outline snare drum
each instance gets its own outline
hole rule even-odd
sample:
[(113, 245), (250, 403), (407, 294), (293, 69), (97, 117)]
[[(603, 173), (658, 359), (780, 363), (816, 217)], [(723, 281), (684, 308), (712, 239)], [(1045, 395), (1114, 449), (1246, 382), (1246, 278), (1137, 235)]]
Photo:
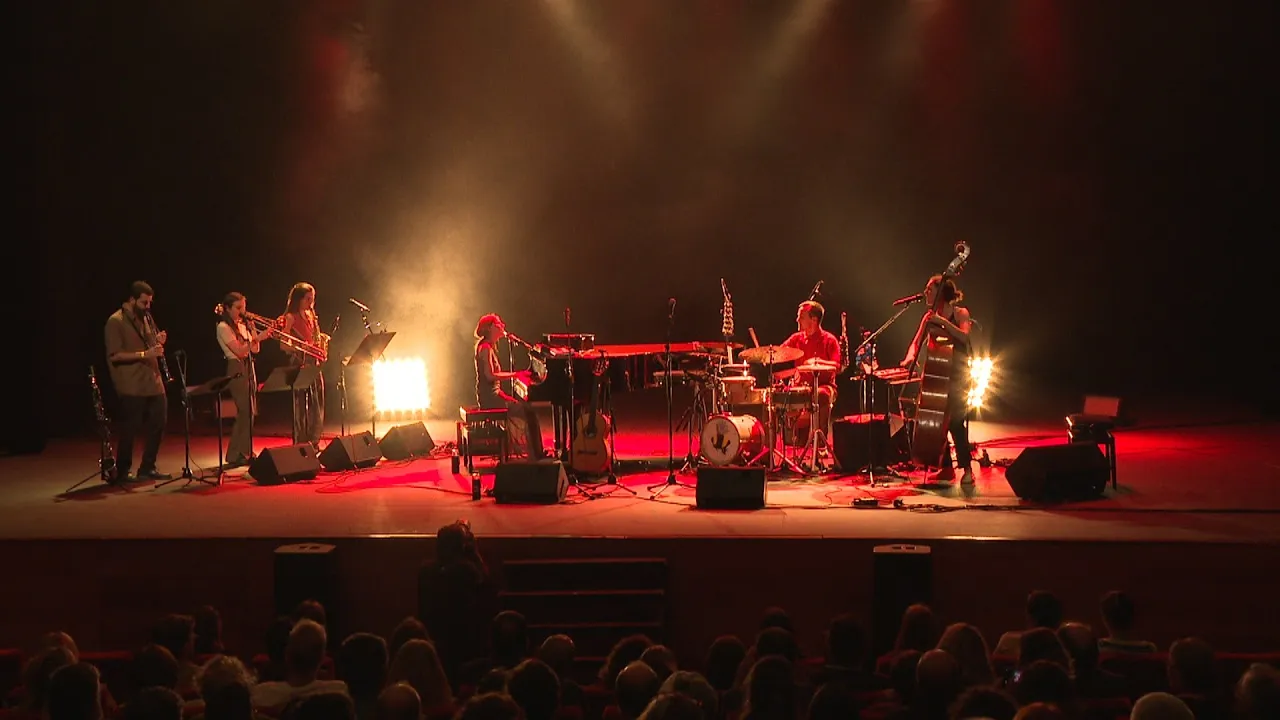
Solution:
[(795, 410), (808, 408), (813, 398), (811, 386), (805, 385), (791, 385), (793, 386), (776, 388), (770, 394), (770, 400), (773, 408)]
[(717, 415), (708, 419), (703, 428), (700, 439), (702, 455), (714, 466), (725, 466), (737, 464), (745, 464), (758, 455), (764, 449), (765, 435), (764, 427), (760, 420), (752, 416), (738, 415)]

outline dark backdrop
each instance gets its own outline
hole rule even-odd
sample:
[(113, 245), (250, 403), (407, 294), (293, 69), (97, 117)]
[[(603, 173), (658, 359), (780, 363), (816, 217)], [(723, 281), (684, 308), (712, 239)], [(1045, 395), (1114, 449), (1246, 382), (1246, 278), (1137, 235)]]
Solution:
[[(738, 341), (754, 326), (765, 343), (791, 332), (795, 306), (820, 279), (833, 330), (847, 311), (852, 329), (883, 323), (895, 298), (915, 291), (950, 260), (953, 241), (967, 239), (974, 251), (961, 281), (982, 333), (1006, 373), (1004, 402), (1014, 406), (1044, 391), (1146, 393), (1172, 387), (1240, 391), (1242, 363), (1259, 354), (1251, 302), (1265, 298), (1267, 245), (1274, 239), (1264, 134), (1275, 126), (1271, 44), (1275, 19), (1268, 3), (1075, 2), (1071, 0), (741, 3), (718, 0), (581, 1), (231, 0), (216, 2), (52, 0), (19, 8), (19, 163), (15, 245), (31, 249), (4, 269), (37, 319), (15, 335), (18, 379), (9, 415), (57, 432), (82, 430), (88, 415), (83, 371), (102, 360), (101, 326), (136, 277), (155, 284), (155, 318), (190, 355), (192, 383), (218, 370), (212, 306), (232, 288), (248, 294), (251, 309), (275, 316), (295, 280), (317, 284), (322, 322), (344, 315), (334, 347), (348, 353), (360, 337), (349, 295), (373, 305), (378, 319), (400, 334), (388, 353), (428, 358), (434, 407), (446, 412), (471, 394), (470, 335), (479, 313), (496, 310), (525, 338), (563, 328), (563, 308), (572, 307), (572, 326), (605, 342), (662, 342), (668, 297), (676, 297), (676, 340), (713, 339), (720, 329), (720, 277), (734, 294)], [(885, 336), (882, 354), (898, 359), (920, 313), (916, 308)]]

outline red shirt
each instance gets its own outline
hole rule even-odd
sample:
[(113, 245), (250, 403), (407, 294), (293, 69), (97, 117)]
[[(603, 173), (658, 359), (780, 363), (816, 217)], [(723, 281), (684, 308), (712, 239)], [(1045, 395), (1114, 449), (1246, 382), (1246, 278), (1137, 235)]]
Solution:
[[(839, 363), (841, 358), (839, 339), (832, 332), (820, 329), (811, 336), (807, 337), (801, 332), (796, 332), (784, 341), (783, 345), (800, 349), (804, 354), (795, 364), (799, 365), (810, 359), (815, 358)], [(834, 384), (835, 372), (819, 373), (819, 382), (823, 384)]]

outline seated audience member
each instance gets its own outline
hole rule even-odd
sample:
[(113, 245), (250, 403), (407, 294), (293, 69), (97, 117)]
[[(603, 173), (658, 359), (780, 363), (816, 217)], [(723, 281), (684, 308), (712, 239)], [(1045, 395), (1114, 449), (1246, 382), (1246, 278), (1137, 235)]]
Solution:
[(47, 701), (45, 707), (45, 719), (50, 720), (103, 720), (99, 674), (95, 667), (87, 663), (80, 662), (59, 668), (50, 677), (47, 688)]
[(510, 671), (502, 668), (495, 668), (488, 671), (484, 675), (475, 686), (475, 694), (508, 694), (508, 683)]
[(963, 692), (950, 707), (949, 717), (958, 719), (973, 718), (984, 718), (988, 720), (1013, 720), (1018, 710), (1018, 703), (1012, 696), (1001, 690), (990, 687), (971, 687)]
[(522, 720), (522, 712), (520, 708), (510, 696), (500, 693), (486, 693), (474, 696), (468, 700), (455, 718), (455, 720)]
[(286, 649), (294, 621), (286, 616), (281, 616), (272, 622), (265, 635), (265, 644), (267, 660), (267, 665), (259, 670), (259, 682), (284, 680), (286, 675), (285, 660)]
[(132, 671), (135, 687), (141, 689), (156, 687), (176, 690), (179, 682), (179, 663), (166, 647), (156, 644), (146, 645), (135, 653), (132, 662)]
[(1109, 636), (1099, 640), (1099, 648), (1102, 653), (1120, 653), (1141, 654), (1158, 652), (1153, 642), (1136, 638), (1133, 633), (1136, 612), (1133, 600), (1123, 591), (1110, 591), (1101, 600), (1101, 613)]
[(940, 640), (942, 628), (930, 607), (924, 604), (914, 604), (905, 609), (892, 650), (878, 658), (876, 664), (876, 673), (887, 677), (898, 654), (909, 651), (922, 653), (935, 648)]
[(46, 649), (61, 648), (66, 649), (71, 655), (74, 662), (79, 662), (79, 653), (78, 648), (74, 640), (68, 633), (60, 631), (56, 631), (47, 633), (41, 637), (38, 645), (35, 649), (36, 654)]
[(290, 702), (288, 707), (283, 716), (289, 720), (355, 720), (354, 706), (349, 696), (345, 692), (324, 691), (297, 697)]
[(1035, 628), (1025, 631), (1022, 635), (1019, 642), (1018, 669), (1024, 669), (1033, 663), (1042, 660), (1057, 664), (1070, 674), (1071, 670), (1071, 664), (1069, 655), (1059, 639), (1057, 633), (1046, 628)]
[(985, 640), (980, 631), (974, 626), (964, 623), (956, 623), (947, 627), (938, 642), (937, 649), (945, 651), (957, 661), (960, 671), (960, 680), (962, 687), (984, 686), (993, 684), (996, 680)]
[(696, 702), (708, 718), (715, 718), (720, 717), (719, 694), (701, 674), (689, 671), (677, 671), (665, 680), (659, 690), (659, 696), (677, 694), (689, 697)]
[(222, 624), (220, 615), (216, 608), (209, 605), (200, 606), (193, 614), (195, 638), (194, 649), (196, 656), (205, 656), (225, 653), (225, 649), (222, 640)]
[(327, 640), (325, 628), (313, 620), (303, 619), (297, 622), (291, 630), (285, 652), (285, 680), (259, 683), (252, 690), (252, 699), (255, 707), (270, 711), (282, 708), (294, 699), (318, 693), (341, 693), (345, 696), (347, 689), (344, 682), (318, 679), (318, 674), (325, 655)]
[(868, 653), (867, 641), (861, 625), (852, 614), (842, 614), (832, 619), (826, 632), (826, 649), (824, 665), (818, 673), (816, 681), (819, 685), (838, 682), (850, 693), (863, 693), (884, 688), (884, 682), (867, 671), (863, 665)]
[(1092, 629), (1086, 624), (1075, 622), (1063, 623), (1057, 633), (1058, 637), (1071, 659), (1077, 693), (1084, 698), (1117, 698), (1124, 697), (1127, 691), (1124, 678), (1117, 674), (1104, 670), (1098, 666), (1099, 654), (1097, 639)]
[(797, 691), (794, 675), (793, 663), (781, 656), (764, 656), (754, 663), (746, 676), (744, 706), (741, 720), (770, 720), (795, 718), (797, 713)]
[(678, 669), (677, 659), (673, 651), (663, 645), (651, 645), (641, 656), (640, 661), (650, 666), (656, 673), (660, 683), (665, 681), (668, 677)]
[(794, 635), (794, 626), (791, 618), (789, 614), (785, 609), (775, 606), (767, 608), (762, 616), (758, 631), (763, 631), (772, 628), (780, 628)]
[(386, 646), (387, 653), (389, 658), (394, 658), (402, 646), (410, 640), (417, 639), (431, 641), (430, 635), (425, 625), (417, 618), (412, 615), (403, 619), (394, 629)]
[(746, 655), (746, 646), (738, 637), (731, 635), (723, 635), (715, 639), (709, 649), (703, 664), (706, 679), (711, 686), (721, 693), (726, 692), (733, 688), (738, 669)]
[(327, 614), (323, 604), (314, 599), (309, 599), (301, 602), (295, 607), (290, 619), (295, 622), (305, 619), (310, 620), (322, 626), (327, 626)]
[(1022, 707), (1015, 716), (1014, 720), (1070, 720), (1067, 714), (1061, 709), (1054, 705), (1049, 703), (1038, 702)]
[(653, 642), (645, 635), (632, 635), (618, 641), (611, 650), (600, 670), (599, 677), (602, 685), (607, 689), (614, 689), (618, 674), (629, 664), (639, 661), (645, 651)]
[[(1051, 592), (1037, 590), (1029, 594), (1026, 603), (1027, 629), (1045, 628), (1055, 632), (1063, 620), (1063, 607), (1061, 601)], [(1018, 657), (1020, 653), (1019, 642), (1022, 631), (1010, 631), (1002, 635), (992, 653), (993, 655), (1005, 657)]]
[(558, 634), (549, 637), (543, 642), (537, 653), (537, 657), (549, 666), (558, 676), (560, 687), (560, 705), (566, 707), (582, 707), (584, 703), (583, 691), (574, 677), (574, 663), (576, 655), (576, 646), (568, 635)]
[(389, 661), (387, 645), (381, 637), (368, 633), (355, 633), (346, 638), (339, 649), (336, 661), (336, 678), (346, 684), (348, 693), (352, 699), (358, 720), (366, 720), (372, 716), (387, 678)]
[(1245, 673), (1238, 682), (1236, 688), (1236, 710), (1241, 720), (1273, 720), (1280, 717), (1280, 669), (1261, 663), (1254, 663)]
[(1145, 694), (1134, 703), (1130, 716), (1130, 720), (1197, 720), (1195, 716), (1187, 705), (1180, 699), (1168, 693), (1158, 692)]
[(693, 699), (677, 693), (659, 695), (654, 699), (640, 716), (639, 720), (713, 720), (714, 716), (707, 714), (703, 708)]
[(520, 613), (508, 610), (494, 615), (489, 628), (489, 652), (487, 656), (465, 663), (459, 673), (459, 683), (463, 685), (473, 685), (486, 673), (491, 670), (509, 671), (529, 656), (529, 640), (526, 620)]
[(484, 671), (476, 672), (472, 678), (462, 678), (459, 671), (464, 663), (485, 654), (483, 642), (485, 631), (496, 613), (496, 595), (491, 584), (487, 567), (468, 523), (460, 521), (440, 528), (437, 532), (436, 557), (419, 570), (418, 617), (426, 627), (448, 675), (459, 685), (473, 683)]
[(1170, 647), (1167, 659), (1167, 674), (1170, 691), (1189, 706), (1198, 720), (1212, 720), (1219, 717), (1224, 719), (1229, 716), (1229, 707), (1220, 699), (1217, 662), (1213, 649), (1208, 643), (1198, 638), (1184, 638), (1173, 643)]
[(552, 720), (560, 706), (560, 679), (549, 665), (538, 659), (527, 659), (519, 664), (510, 672), (507, 684), (508, 694), (522, 709), (527, 720)]
[(649, 665), (638, 660), (627, 665), (618, 675), (615, 686), (615, 697), (623, 720), (636, 720), (656, 695), (660, 685), (657, 675)]
[(253, 685), (253, 676), (239, 659), (223, 655), (219, 655), (210, 660), (204, 667), (199, 677), (200, 696), (204, 705), (203, 720), (254, 720), (251, 698), (251, 689)]
[(152, 629), (152, 642), (163, 647), (169, 651), (177, 663), (177, 684), (173, 689), (183, 696), (194, 697), (198, 695), (196, 679), (200, 667), (194, 662), (196, 636), (194, 618), (186, 615), (171, 614), (163, 618)]
[(945, 650), (935, 649), (922, 654), (916, 667), (916, 682), (910, 707), (916, 716), (927, 717), (944, 717), (947, 709), (954, 701), (963, 689), (963, 680), (962, 669), (956, 658)]
[(54, 673), (62, 668), (77, 663), (73, 652), (62, 646), (55, 646), (44, 649), (27, 661), (23, 668), (22, 677), (23, 696), (19, 708), (22, 714), (31, 719), (38, 720), (46, 708), (49, 699), (48, 690), (50, 680)]
[(1078, 708), (1077, 696), (1069, 674), (1061, 665), (1049, 661), (1039, 660), (1020, 670), (1018, 678), (1013, 685), (1013, 694), (1020, 704), (1025, 705), (1041, 702), (1055, 705), (1070, 716), (1076, 716)]
[(373, 720), (420, 720), (423, 716), (423, 709), (420, 697), (414, 688), (406, 683), (395, 683), (387, 687), (378, 695)]
[(860, 710), (856, 695), (848, 689), (846, 683), (837, 681), (820, 685), (814, 693), (808, 707), (808, 720), (846, 720), (859, 717)]
[(163, 687), (150, 687), (140, 690), (134, 697), (123, 709), (123, 720), (182, 720), (184, 703), (182, 697), (172, 689)]
[(399, 651), (392, 661), (387, 673), (387, 683), (403, 682), (412, 686), (418, 694), (425, 714), (434, 715), (447, 711), (452, 714), (454, 701), (450, 684), (433, 645), (426, 640), (410, 640)]

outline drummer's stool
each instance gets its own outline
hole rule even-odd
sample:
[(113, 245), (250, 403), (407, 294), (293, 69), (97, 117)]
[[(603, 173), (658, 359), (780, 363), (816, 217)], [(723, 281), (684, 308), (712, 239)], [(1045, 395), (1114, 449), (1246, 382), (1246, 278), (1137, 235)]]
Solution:
[(499, 463), (506, 462), (509, 454), (508, 425), (508, 408), (483, 409), (476, 407), (459, 407), (461, 420), (456, 423), (458, 457), (460, 462), (454, 462), (453, 472), (457, 473), (463, 463), (469, 474), (474, 473), (474, 459), (478, 457), (497, 457)]
[(1066, 420), (1068, 431), (1068, 440), (1072, 443), (1083, 443), (1101, 446), (1109, 464), (1110, 479), (1113, 490), (1117, 488), (1117, 470), (1116, 445), (1113, 432), (1118, 414), (1118, 399), (1088, 397), (1085, 402), (1084, 412), (1067, 415)]

